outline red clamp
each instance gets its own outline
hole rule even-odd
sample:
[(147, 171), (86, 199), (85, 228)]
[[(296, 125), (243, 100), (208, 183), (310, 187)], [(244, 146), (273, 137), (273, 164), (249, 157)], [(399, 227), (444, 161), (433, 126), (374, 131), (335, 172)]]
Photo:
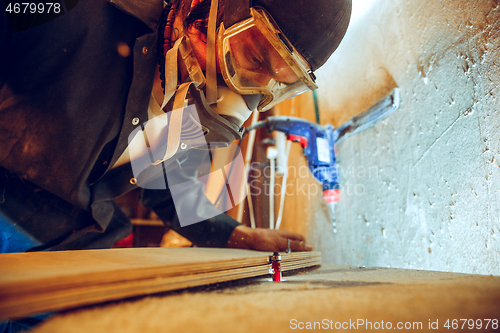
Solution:
[(281, 263), (281, 257), (278, 252), (274, 252), (272, 256), (268, 257), (271, 264), (270, 271), (270, 272), (273, 276), (273, 281), (276, 282), (281, 282), (282, 280), (282, 274), (280, 265)]

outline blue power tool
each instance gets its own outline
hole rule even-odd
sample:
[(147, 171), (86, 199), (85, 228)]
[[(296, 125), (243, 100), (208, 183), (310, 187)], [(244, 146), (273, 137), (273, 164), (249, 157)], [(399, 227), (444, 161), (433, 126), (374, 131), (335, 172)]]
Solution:
[(322, 185), (324, 201), (331, 207), (333, 230), (336, 234), (336, 227), (334, 211), (335, 205), (339, 198), (339, 185), (337, 165), (335, 154), (335, 144), (337, 140), (338, 133), (332, 125), (328, 124), (321, 126), (301, 118), (282, 116), (273, 116), (268, 118), (260, 123), (256, 124), (259, 127), (266, 127), (269, 132), (277, 131), (282, 132), (286, 135), (288, 140), (300, 143), (307, 161), (309, 170), (317, 181)]
[(377, 122), (387, 116), (395, 110), (399, 108), (400, 100), (399, 89), (396, 88), (372, 107), (358, 116), (352, 118), (335, 130), (331, 124), (321, 125), (313, 123), (301, 118), (282, 116), (272, 116), (248, 128), (247, 131), (258, 128), (266, 127), (269, 132), (278, 131), (282, 132), (286, 135), (288, 140), (295, 142), (299, 142), (303, 148), (304, 155), (307, 159), (308, 167), (315, 179), (322, 185), (323, 191), (323, 198), (330, 207), (332, 215), (332, 221), (334, 233), (336, 233), (335, 210), (335, 206), (339, 199), (339, 185), (338, 170), (335, 152), (335, 145), (346, 137), (359, 132), (372, 126)]
[(289, 141), (298, 142), (302, 146), (304, 155), (306, 157), (309, 169), (318, 182), (323, 185), (323, 190), (334, 190), (339, 188), (337, 169), (334, 147), (337, 140), (336, 133), (333, 126), (329, 124), (321, 126), (301, 118), (281, 116), (275, 116), (266, 118), (266, 127), (270, 132), (277, 131), (283, 132)]

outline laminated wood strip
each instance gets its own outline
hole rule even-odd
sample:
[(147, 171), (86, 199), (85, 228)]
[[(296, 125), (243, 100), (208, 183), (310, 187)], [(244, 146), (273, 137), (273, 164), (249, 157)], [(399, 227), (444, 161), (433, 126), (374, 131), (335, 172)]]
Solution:
[(238, 250), (198, 248), (134, 248), (130, 249), (116, 249), (46, 252), (0, 254), (0, 266), (2, 270), (0, 277), (0, 298), (6, 297), (10, 294), (18, 294), (24, 292), (32, 292), (38, 289), (38, 285), (42, 285), (47, 289), (53, 288), (58, 289), (85, 286), (92, 284), (108, 283), (148, 278), (152, 276), (175, 276), (268, 264), (267, 256), (261, 252)]
[(248, 267), (244, 268), (227, 270), (222, 272), (214, 272), (175, 277), (161, 277), (149, 279), (137, 280), (116, 283), (96, 285), (91, 285), (84, 287), (59, 290), (55, 290), (48, 292), (41, 291), (35, 294), (23, 295), (7, 299), (0, 300), (0, 317), (5, 318), (21, 317), (31, 314), (56, 311), (74, 307), (87, 305), (145, 295), (187, 288), (239, 279), (265, 275), (269, 273), (268, 265), (264, 265), (257, 267)]
[[(221, 282), (269, 274), (269, 253), (234, 249), (176, 248), (135, 248), (133, 249), (119, 249), (0, 254), (0, 319), (25, 316), (30, 314), (53, 311), (97, 303)], [(282, 254), (282, 271), (313, 266), (320, 264), (320, 252), (304, 252), (302, 253)]]

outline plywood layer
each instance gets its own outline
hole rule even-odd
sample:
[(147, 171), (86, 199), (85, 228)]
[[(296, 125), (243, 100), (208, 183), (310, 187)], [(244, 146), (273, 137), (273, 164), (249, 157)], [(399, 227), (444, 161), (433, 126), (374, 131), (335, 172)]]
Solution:
[[(167, 291), (269, 274), (269, 253), (234, 249), (174, 248), (136, 248), (134, 249), (116, 249), (4, 254), (0, 254), (0, 318), (8, 318), (49, 311), (142, 295)], [(321, 257), (320, 252), (303, 252), (299, 253), (282, 254), (282, 270), (286, 271), (294, 269), (320, 265)]]

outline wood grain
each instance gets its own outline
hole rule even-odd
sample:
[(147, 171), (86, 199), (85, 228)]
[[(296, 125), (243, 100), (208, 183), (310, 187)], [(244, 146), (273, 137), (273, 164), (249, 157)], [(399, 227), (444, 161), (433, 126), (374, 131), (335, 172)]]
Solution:
[[(10, 318), (50, 311), (143, 295), (269, 274), (269, 253), (234, 249), (178, 248), (131, 248), (121, 249), (0, 254), (0, 318)], [(321, 254), (317, 252), (282, 254), (282, 271), (321, 265)]]

